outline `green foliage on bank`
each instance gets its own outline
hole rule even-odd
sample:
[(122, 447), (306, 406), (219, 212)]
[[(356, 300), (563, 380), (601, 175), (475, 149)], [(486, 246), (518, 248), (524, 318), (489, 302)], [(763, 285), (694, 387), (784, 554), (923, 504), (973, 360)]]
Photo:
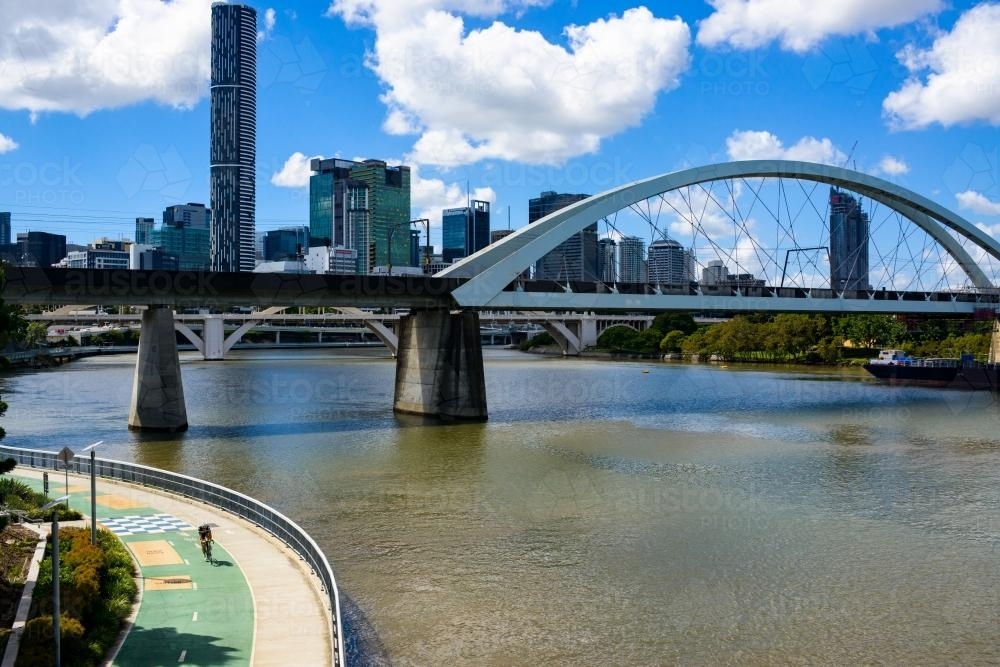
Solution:
[[(60, 630), (63, 664), (69, 667), (89, 667), (100, 663), (117, 638), (122, 623), (129, 613), (137, 592), (133, 562), (125, 546), (109, 530), (98, 530), (98, 545), (90, 545), (90, 529), (78, 528), (60, 529)], [(52, 561), (48, 552), (40, 567), (29, 620), (23, 635), (16, 665), (22, 667), (54, 664), (52, 600)]]
[(678, 353), (716, 358), (728, 361), (838, 363), (853, 356), (847, 342), (862, 353), (859, 358), (867, 359), (873, 350), (884, 348), (904, 349), (915, 356), (946, 357), (957, 358), (963, 353), (971, 353), (981, 358), (988, 354), (993, 321), (947, 320), (943, 319), (905, 320), (892, 315), (855, 315), (833, 316), (795, 314), (764, 314), (741, 315), (717, 324), (700, 326), (687, 314), (665, 313), (657, 316), (650, 328), (641, 332), (625, 326), (610, 327), (598, 338), (598, 347), (615, 353), (639, 355)]
[(542, 332), (518, 344), (521, 351), (527, 351), (536, 346), (541, 346), (554, 345), (555, 341), (551, 335), (547, 332)]

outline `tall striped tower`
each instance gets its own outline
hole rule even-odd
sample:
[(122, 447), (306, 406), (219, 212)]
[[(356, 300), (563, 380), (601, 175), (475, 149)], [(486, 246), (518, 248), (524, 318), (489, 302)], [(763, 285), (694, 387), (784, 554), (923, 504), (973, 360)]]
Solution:
[(215, 3), (212, 8), (210, 193), (212, 214), (211, 227), (211, 267), (217, 271), (253, 271), (255, 264), (256, 46), (256, 10), (246, 5)]

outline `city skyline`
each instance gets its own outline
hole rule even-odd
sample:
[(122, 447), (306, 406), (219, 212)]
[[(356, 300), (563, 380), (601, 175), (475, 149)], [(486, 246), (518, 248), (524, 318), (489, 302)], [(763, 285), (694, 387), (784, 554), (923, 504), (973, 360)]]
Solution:
[[(996, 233), (1000, 220), (997, 124), (1000, 120), (1000, 56), (989, 29), (1000, 25), (1000, 5), (984, 2), (886, 2), (882, 12), (861, 13), (835, 8), (819, 16), (797, 15), (796, 4), (767, 24), (755, 22), (757, 0), (685, 4), (678, 16), (658, 15), (629, 3), (602, 3), (601, 8), (514, 1), (474, 7), (478, 14), (461, 14), (438, 2), (415, 7), (337, 2), (304, 9), (285, 3), (251, 3), (258, 10), (258, 233), (308, 222), (308, 162), (311, 157), (373, 158), (413, 166), (412, 218), (430, 217), (434, 246), (441, 248), (441, 210), (464, 205), (468, 196), (490, 202), (497, 227), (526, 225), (528, 199), (545, 190), (597, 193), (610, 187), (689, 165), (732, 159), (789, 157), (845, 165), (901, 183)], [(0, 209), (13, 211), (12, 233), (33, 230), (65, 234), (70, 243), (132, 236), (135, 217), (153, 217), (170, 204), (210, 200), (207, 145), (210, 2), (153, 3), (132, 22), (121, 20), (132, 8), (122, 6), (110, 14), (83, 10), (77, 19), (100, 27), (97, 37), (59, 37), (44, 57), (17, 27), (32, 18), (33, 7), (1, 20), (6, 45), (0, 63)], [(435, 28), (441, 39), (414, 41), (400, 30), (405, 18), (419, 36)], [(546, 86), (544, 96), (519, 87), (511, 73)], [(71, 73), (104, 95), (66, 85)], [(644, 229), (624, 229), (649, 243), (656, 239)], [(55, 35), (62, 19), (46, 16), (44, 23)]]

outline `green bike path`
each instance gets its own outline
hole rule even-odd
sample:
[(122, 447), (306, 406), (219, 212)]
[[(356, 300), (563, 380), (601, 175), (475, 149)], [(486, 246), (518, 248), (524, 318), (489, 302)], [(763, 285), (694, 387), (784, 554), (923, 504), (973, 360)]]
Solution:
[[(297, 556), (266, 533), (242, 521), (199, 502), (128, 484), (98, 480), (96, 509), (98, 524), (116, 533), (132, 552), (140, 571), (140, 603), (130, 629), (111, 664), (120, 667), (160, 665), (285, 665), (293, 655), (297, 664), (331, 664), (332, 648), (328, 628), (329, 612), (309, 574), (300, 566)], [(89, 516), (91, 506), (89, 478), (70, 474), (68, 488), (70, 506)], [(203, 523), (213, 524), (213, 562), (206, 562), (201, 552), (196, 526)], [(64, 477), (50, 472), (49, 497), (66, 493)], [(41, 472), (18, 470), (13, 473), (41, 490)]]

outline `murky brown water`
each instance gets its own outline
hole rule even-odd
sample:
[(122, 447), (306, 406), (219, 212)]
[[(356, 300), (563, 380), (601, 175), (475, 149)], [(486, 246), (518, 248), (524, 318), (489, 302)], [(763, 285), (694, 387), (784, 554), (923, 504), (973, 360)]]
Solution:
[(57, 370), (0, 379), (0, 394), (9, 403), (6, 444), (55, 449), (105, 439), (99, 454), (201, 476), (265, 500), (296, 520), (326, 549), (346, 599), (354, 664), (712, 664), (825, 663), (948, 664), (1000, 663), (1000, 412), (991, 395), (879, 386), (855, 371), (805, 372), (548, 359), (500, 351), (487, 351), (488, 424), (423, 427), (391, 416), (392, 361), (369, 353), (251, 352), (221, 364), (185, 357), (183, 371), (191, 429), (179, 439), (162, 439), (126, 431), (132, 358), (88, 359)]

